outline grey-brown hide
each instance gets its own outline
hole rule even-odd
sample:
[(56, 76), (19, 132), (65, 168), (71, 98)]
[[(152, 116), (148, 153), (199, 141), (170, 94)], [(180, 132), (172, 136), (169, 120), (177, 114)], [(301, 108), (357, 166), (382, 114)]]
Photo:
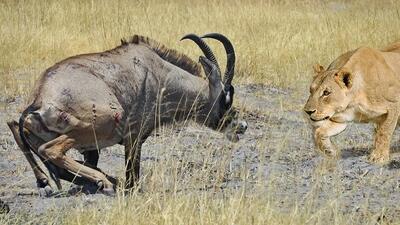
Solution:
[(147, 38), (135, 35), (130, 41), (123, 41), (121, 46), (105, 52), (75, 56), (62, 61), (45, 71), (36, 86), (30, 105), (24, 112), (20, 122), (20, 130), (26, 129), (40, 140), (41, 144), (37, 151), (40, 156), (59, 167), (97, 183), (105, 192), (112, 191), (114, 186), (101, 171), (86, 166), (65, 155), (70, 148), (74, 148), (82, 152), (96, 150), (119, 143), (125, 145), (127, 179), (126, 187), (130, 189), (138, 178), (140, 163), (140, 147), (144, 141), (157, 126), (179, 120), (194, 118), (198, 122), (208, 125), (215, 129), (215, 124), (220, 122), (209, 119), (220, 120), (221, 114), (217, 100), (210, 97), (210, 91), (221, 93), (223, 86), (215, 90), (216, 84), (211, 84), (200, 76), (200, 66), (185, 56), (168, 49)]

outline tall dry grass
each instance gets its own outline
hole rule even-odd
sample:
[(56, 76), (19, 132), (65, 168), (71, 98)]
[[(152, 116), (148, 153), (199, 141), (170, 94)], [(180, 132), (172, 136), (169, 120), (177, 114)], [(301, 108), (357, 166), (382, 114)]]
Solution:
[[(57, 1), (43, 0), (1, 0), (0, 5), (0, 87), (6, 95), (26, 95), (35, 79), (48, 67), (60, 60), (76, 54), (105, 50), (117, 46), (121, 38), (136, 34), (147, 35), (171, 47), (187, 53), (195, 59), (201, 53), (193, 44), (178, 41), (184, 34), (193, 33), (202, 34), (210, 32), (220, 32), (231, 38), (236, 48), (238, 57), (238, 71), (236, 79), (242, 82), (257, 82), (288, 87), (303, 88), (309, 80), (310, 68), (314, 63), (319, 62), (326, 64), (342, 52), (364, 45), (380, 47), (400, 38), (400, 22), (399, 3), (395, 0), (337, 1), (261, 1), (251, 0), (229, 1), (180, 1), (137, 1), (121, 0), (115, 1), (99, 0), (95, 1), (61, 0)], [(220, 45), (213, 45), (218, 51), (221, 60), (225, 59)]]
[[(222, 1), (205, 0), (201, 1), (138, 1), (120, 0), (116, 1), (40, 0), (1, 0), (0, 6), (0, 86), (3, 96), (27, 95), (35, 80), (45, 69), (60, 60), (72, 55), (109, 49), (119, 44), (120, 38), (138, 34), (147, 35), (196, 59), (201, 53), (192, 43), (178, 41), (184, 34), (191, 33), (203, 34), (210, 32), (220, 32), (229, 37), (235, 45), (238, 61), (238, 71), (234, 81), (243, 83), (254, 82), (296, 89), (302, 93), (310, 79), (311, 67), (316, 62), (327, 64), (342, 52), (364, 45), (375, 47), (381, 47), (400, 38), (400, 6), (397, 0), (335, 1), (258, 1), (254, 0)], [(264, 190), (261, 178), (253, 181), (261, 187), (248, 194), (245, 187), (226, 193), (214, 192), (212, 188), (208, 191), (179, 192), (176, 187), (181, 190), (200, 187), (211, 173), (217, 178), (214, 185), (224, 178), (224, 169), (229, 158), (212, 164), (211, 168), (196, 169), (190, 183), (181, 183), (177, 171), (185, 167), (173, 160), (167, 162), (164, 167), (148, 168), (152, 175), (145, 179), (146, 193), (135, 193), (129, 197), (120, 196), (86, 208), (82, 205), (65, 211), (50, 213), (37, 218), (27, 215), (0, 218), (0, 223), (119, 224), (351, 224), (364, 219), (344, 217), (338, 212), (338, 203), (333, 196), (327, 205), (316, 210), (310, 193), (310, 203), (302, 207), (295, 206), (283, 211), (279, 207), (279, 199), (273, 196), (274, 189)], [(220, 60), (225, 60), (222, 47), (213, 42), (212, 47), (216, 49)], [(248, 179), (249, 174), (244, 170), (237, 176), (241, 179)], [(204, 154), (213, 155), (213, 151), (209, 148)], [(266, 147), (260, 142), (260, 148)]]

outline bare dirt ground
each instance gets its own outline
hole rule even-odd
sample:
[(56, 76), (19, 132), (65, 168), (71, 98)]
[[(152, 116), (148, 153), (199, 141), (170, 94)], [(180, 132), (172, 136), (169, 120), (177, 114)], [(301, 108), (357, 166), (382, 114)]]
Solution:
[[(304, 118), (301, 110), (308, 93), (259, 85), (246, 85), (237, 87), (237, 100), (244, 109), (244, 116), (250, 124), (247, 132), (238, 143), (230, 143), (220, 134), (195, 125), (177, 127), (172, 129), (164, 128), (152, 136), (143, 146), (142, 163), (143, 191), (165, 191), (176, 189), (181, 192), (190, 191), (208, 191), (225, 192), (245, 187), (247, 193), (263, 193), (276, 201), (276, 207), (284, 212), (290, 210), (295, 206), (309, 206), (310, 210), (333, 207), (337, 207), (341, 213), (368, 217), (376, 215), (392, 222), (400, 221), (400, 157), (398, 144), (399, 132), (395, 133), (393, 140), (392, 161), (386, 165), (372, 165), (367, 160), (367, 156), (371, 149), (373, 141), (373, 126), (366, 124), (351, 124), (345, 132), (334, 138), (334, 141), (342, 151), (341, 159), (334, 163), (329, 163), (315, 151), (311, 136), (311, 129)], [(33, 174), (22, 154), (16, 145), (6, 124), (6, 120), (18, 117), (18, 108), (23, 103), (20, 98), (2, 98), (0, 105), (0, 198), (10, 206), (10, 214), (43, 214), (50, 210), (61, 210), (65, 208), (92, 204), (103, 199), (111, 198), (100, 194), (67, 196), (42, 198), (37, 195), (36, 184)], [(114, 176), (123, 177), (123, 147), (116, 146), (102, 151), (100, 158), (99, 168)], [(64, 182), (64, 188), (68, 189), (69, 184)]]

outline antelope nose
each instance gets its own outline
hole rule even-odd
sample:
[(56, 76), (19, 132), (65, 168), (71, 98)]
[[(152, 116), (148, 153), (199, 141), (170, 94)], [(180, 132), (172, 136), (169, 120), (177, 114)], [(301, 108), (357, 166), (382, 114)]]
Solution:
[(247, 130), (248, 126), (247, 122), (245, 121), (243, 121), (241, 125), (241, 126), (244, 131)]
[(309, 115), (313, 114), (316, 110), (305, 110), (305, 112)]

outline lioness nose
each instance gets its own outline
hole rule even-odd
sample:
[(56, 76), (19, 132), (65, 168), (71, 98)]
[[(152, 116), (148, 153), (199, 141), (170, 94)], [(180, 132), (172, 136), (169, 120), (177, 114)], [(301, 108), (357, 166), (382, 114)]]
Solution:
[(313, 111), (307, 110), (304, 111), (309, 115), (313, 114), (316, 110), (311, 110)]

